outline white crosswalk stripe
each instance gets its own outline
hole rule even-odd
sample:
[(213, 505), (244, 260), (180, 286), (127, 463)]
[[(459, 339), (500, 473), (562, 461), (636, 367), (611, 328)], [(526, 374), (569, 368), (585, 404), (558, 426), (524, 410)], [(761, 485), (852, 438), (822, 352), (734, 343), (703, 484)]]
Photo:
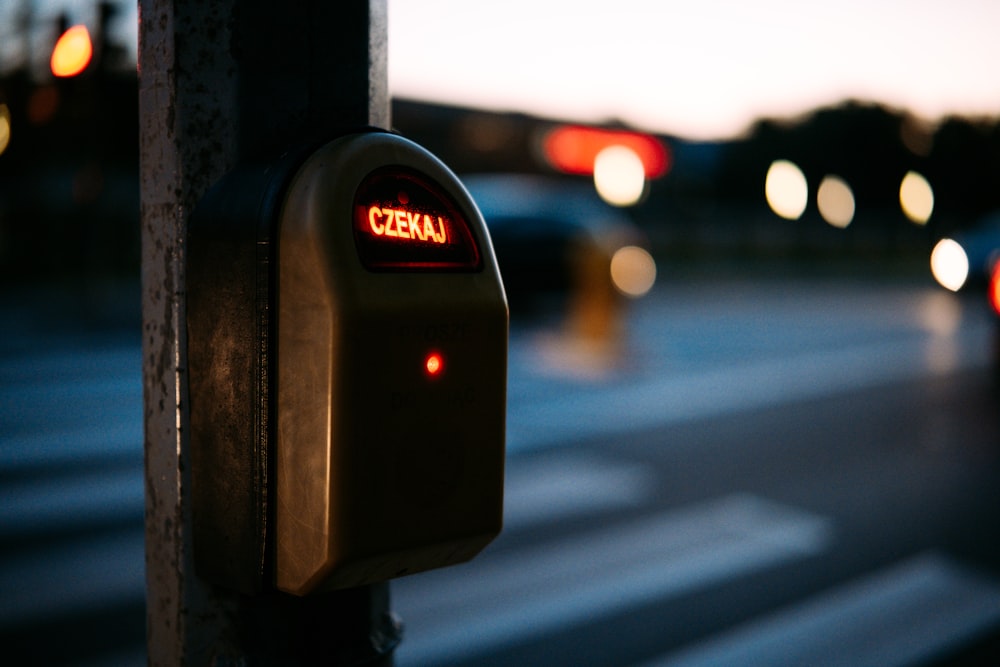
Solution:
[(927, 552), (762, 619), (758, 619), (672, 655), (647, 663), (642, 667), (728, 667), (732, 665), (851, 667), (862, 665), (893, 667), (926, 663), (927, 656), (944, 655), (1000, 623), (1000, 582), (969, 570), (937, 554)]
[(764, 567), (818, 553), (832, 541), (832, 527), (826, 519), (750, 496), (734, 495), (651, 516), (593, 533), (584, 534), (493, 558), (481, 556), (480, 560), (445, 573), (434, 572), (399, 581), (394, 588), (394, 605), (406, 621), (408, 639), (398, 650), (398, 662), (401, 666), (434, 664), (493, 650), (590, 619), (599, 618), (647, 601), (679, 595), (747, 574)]
[(508, 462), (506, 472), (504, 506), (504, 531), (508, 532), (585, 515), (593, 515), (614, 510), (638, 507), (655, 495), (657, 481), (652, 471), (641, 465), (574, 451), (562, 451), (548, 454), (540, 459), (523, 460), (515, 458)]
[(962, 345), (917, 336), (854, 347), (752, 360), (721, 368), (642, 379), (617, 386), (566, 390), (545, 400), (511, 401), (508, 419), (507, 447), (510, 452), (530, 451), (600, 436), (620, 436), (636, 430), (706, 418), (837, 393), (989, 364), (992, 359), (991, 326), (967, 327)]

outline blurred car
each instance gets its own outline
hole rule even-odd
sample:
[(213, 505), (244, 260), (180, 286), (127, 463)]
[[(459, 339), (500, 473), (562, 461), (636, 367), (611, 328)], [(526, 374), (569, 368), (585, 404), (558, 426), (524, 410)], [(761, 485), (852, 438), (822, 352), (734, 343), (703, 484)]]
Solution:
[(647, 249), (648, 244), (643, 233), (623, 212), (600, 199), (592, 185), (578, 181), (538, 176), (498, 174), (468, 176), (461, 178), (482, 213), (490, 232), (512, 313), (516, 315), (545, 314), (573, 299), (596, 300), (641, 296), (651, 288), (655, 279), (655, 263)]

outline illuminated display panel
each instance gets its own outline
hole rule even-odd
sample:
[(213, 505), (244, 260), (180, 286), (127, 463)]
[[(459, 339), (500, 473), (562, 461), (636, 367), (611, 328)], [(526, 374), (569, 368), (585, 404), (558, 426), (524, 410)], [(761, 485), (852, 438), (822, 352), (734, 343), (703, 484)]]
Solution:
[(452, 200), (438, 184), (415, 170), (396, 166), (380, 168), (368, 175), (357, 189), (354, 201), (353, 224), (355, 242), (361, 262), (367, 269), (377, 271), (475, 271), (481, 268), (480, 253), (466, 220)]

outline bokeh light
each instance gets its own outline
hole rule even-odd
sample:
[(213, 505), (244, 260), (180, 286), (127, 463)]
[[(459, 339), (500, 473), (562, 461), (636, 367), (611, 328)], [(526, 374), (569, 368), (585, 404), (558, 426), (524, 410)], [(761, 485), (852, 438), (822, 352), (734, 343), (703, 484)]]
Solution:
[(796, 220), (804, 213), (808, 200), (808, 185), (804, 174), (798, 166), (787, 160), (776, 160), (771, 165), (767, 173), (765, 184), (765, 194), (769, 205), (775, 213), (785, 219)]
[(8, 106), (5, 104), (0, 104), (0, 154), (4, 153), (8, 146), (10, 141), (11, 131), (10, 114)]
[(635, 153), (642, 163), (646, 177), (651, 179), (658, 178), (666, 174), (670, 167), (670, 156), (667, 147), (662, 141), (651, 135), (630, 131), (614, 130), (574, 125), (562, 125), (546, 133), (542, 139), (542, 152), (548, 162), (559, 171), (572, 174), (592, 174), (596, 157), (604, 150), (613, 146), (623, 146)]
[(958, 242), (952, 239), (944, 238), (937, 243), (932, 251), (930, 262), (932, 274), (939, 284), (949, 290), (957, 292), (965, 283), (969, 274), (969, 262), (966, 252)]
[(849, 226), (853, 220), (855, 212), (855, 199), (851, 187), (839, 176), (827, 175), (820, 184), (817, 193), (817, 205), (820, 213), (826, 222), (832, 226), (843, 229)]
[(78, 75), (87, 67), (90, 62), (93, 50), (90, 35), (85, 26), (78, 25), (70, 28), (59, 38), (53, 50), (50, 63), (52, 73), (58, 77), (70, 77)]
[(925, 177), (914, 171), (908, 171), (901, 183), (899, 195), (901, 207), (905, 215), (913, 222), (920, 225), (926, 224), (930, 218), (934, 207), (934, 196), (931, 186)]
[(621, 145), (614, 145), (603, 149), (597, 155), (594, 161), (594, 183), (599, 195), (610, 204), (621, 207), (635, 205), (642, 197), (646, 188), (645, 168), (639, 155), (631, 148)]
[(613, 284), (624, 295), (635, 298), (645, 295), (654, 285), (656, 278), (656, 267), (655, 260), (645, 249), (635, 246), (625, 246), (616, 251), (612, 258), (610, 267)]

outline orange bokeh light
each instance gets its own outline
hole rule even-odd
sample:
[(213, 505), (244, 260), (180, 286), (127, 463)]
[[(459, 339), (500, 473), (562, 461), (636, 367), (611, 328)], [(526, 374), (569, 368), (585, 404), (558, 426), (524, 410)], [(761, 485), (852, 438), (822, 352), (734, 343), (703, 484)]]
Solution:
[(91, 39), (86, 27), (81, 24), (70, 28), (58, 39), (52, 53), (50, 64), (52, 73), (58, 77), (71, 77), (80, 74), (90, 63), (93, 53), (93, 49)]
[(602, 129), (582, 126), (569, 125), (558, 127), (548, 133), (543, 140), (543, 149), (545, 157), (557, 170), (573, 174), (593, 174), (595, 159), (604, 149), (614, 146), (622, 146), (633, 151), (641, 161), (647, 178), (655, 178), (665, 175), (669, 168), (669, 155), (666, 145), (653, 136), (635, 132)]

